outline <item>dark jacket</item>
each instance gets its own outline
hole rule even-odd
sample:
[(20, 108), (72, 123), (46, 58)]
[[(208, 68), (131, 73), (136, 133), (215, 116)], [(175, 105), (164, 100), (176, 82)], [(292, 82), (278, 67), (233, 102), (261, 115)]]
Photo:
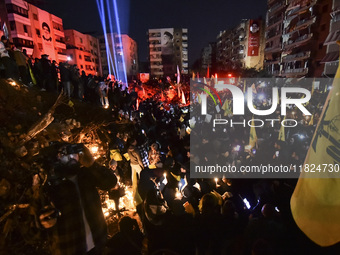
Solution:
[(100, 198), (98, 194), (97, 188), (104, 190), (108, 190), (116, 186), (117, 180), (114, 174), (111, 170), (94, 163), (90, 168), (81, 168), (79, 171), (75, 180), (64, 180), (57, 185), (53, 185), (47, 190), (56, 208), (61, 212), (61, 216), (57, 220), (57, 224), (51, 229), (53, 238), (52, 243), (52, 250), (54, 255), (77, 255), (86, 253), (86, 241), (85, 230), (82, 212), (83, 207), (84, 213), (92, 233), (94, 243), (96, 247), (104, 247), (107, 235), (107, 226), (102, 211)]

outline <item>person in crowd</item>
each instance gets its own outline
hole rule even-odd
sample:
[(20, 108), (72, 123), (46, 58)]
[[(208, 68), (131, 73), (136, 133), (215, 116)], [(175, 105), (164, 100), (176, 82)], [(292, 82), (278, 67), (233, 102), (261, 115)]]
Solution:
[(157, 143), (153, 143), (150, 147), (150, 149), (148, 155), (149, 164), (149, 168), (156, 168), (159, 164), (161, 161), (159, 149), (158, 150), (159, 145)]
[(41, 62), (39, 58), (35, 58), (34, 60), (33, 73), (36, 80), (37, 84), (41, 89), (42, 86), (42, 75), (43, 69), (42, 71), (42, 66)]
[(135, 196), (137, 192), (137, 188), (138, 180), (140, 174), (144, 168), (141, 157), (140, 153), (136, 146), (137, 146), (137, 140), (133, 138), (131, 138), (128, 142), (128, 153), (130, 160), (131, 171), (132, 171), (131, 175), (133, 190)]
[(54, 60), (53, 59), (51, 66), (51, 87), (52, 91), (60, 92), (62, 90), (59, 87), (58, 70), (58, 66), (56, 61)]
[[(1, 38), (0, 45), (0, 77), (7, 78), (8, 78), (6, 72), (7, 74), (8, 66), (6, 65), (6, 59), (4, 58), (9, 58), (9, 55), (7, 50), (6, 49), (5, 45), (3, 41), (3, 38)], [(4, 59), (5, 61), (3, 61), (3, 57)]]
[(49, 55), (45, 54), (44, 53), (41, 57), (40, 61), (39, 61), (41, 65), (41, 71), (40, 75), (41, 79), (41, 91), (51, 90), (50, 86), (51, 76), (51, 64), (49, 59), (48, 58)]
[(102, 107), (107, 108), (109, 107), (108, 94), (108, 85), (106, 80), (104, 79), (103, 79), (99, 82), (98, 91), (100, 98), (100, 102), (102, 106)]
[(135, 255), (142, 254), (142, 243), (144, 238), (142, 233), (136, 220), (128, 216), (125, 216), (120, 219), (119, 224), (119, 232), (114, 235), (107, 243), (108, 250), (107, 255), (113, 255), (117, 254), (126, 255)]
[(20, 49), (16, 48), (15, 48), (13, 52), (14, 59), (18, 68), (20, 76), (20, 79), (26, 86), (29, 82), (29, 77), (27, 65), (28, 57), (23, 54)]
[(1, 37), (1, 41), (3, 44), (6, 50), (9, 51), (11, 48), (11, 44), (9, 39), (5, 37), (7, 36), (4, 35), (2, 36)]
[(18, 67), (13, 57), (11, 46), (11, 45), (8, 39), (4, 36), (2, 36), (1, 39), (0, 49), (1, 65), (0, 69), (3, 77), (7, 79), (12, 79), (18, 81), (19, 81), (20, 76)]
[(61, 82), (63, 86), (64, 93), (69, 99), (71, 96), (71, 76), (70, 65), (66, 62), (64, 63), (60, 63), (59, 68), (60, 72), (60, 76)]
[(73, 86), (73, 90), (72, 97), (78, 99), (78, 100), (82, 100), (83, 96), (83, 87), (81, 87), (80, 77), (79, 70), (76, 64), (70, 66), (71, 80), (71, 82)]
[(89, 151), (83, 144), (76, 144), (54, 143), (49, 150), (49, 155), (44, 161), (44, 167), (48, 174), (48, 179), (47, 184), (43, 186), (44, 194), (49, 200), (53, 206), (46, 206), (36, 210), (38, 217), (40, 226), (50, 232), (51, 242), (51, 254), (60, 255), (58, 254), (68, 255), (83, 254), (100, 255), (104, 250), (107, 239), (107, 226), (103, 214), (97, 188), (104, 190), (108, 190), (112, 188), (116, 185), (117, 181), (113, 171), (97, 164)]

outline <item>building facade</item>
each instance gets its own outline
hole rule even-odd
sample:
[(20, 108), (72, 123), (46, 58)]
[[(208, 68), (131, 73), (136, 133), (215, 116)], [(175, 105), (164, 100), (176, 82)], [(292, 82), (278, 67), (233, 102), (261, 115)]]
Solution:
[(149, 29), (148, 32), (149, 54), (150, 66), (150, 71), (151, 75), (156, 77), (173, 76), (177, 71), (177, 65), (182, 74), (189, 74), (188, 63), (188, 30), (184, 28), (163, 28), (161, 29)]
[(73, 65), (73, 63), (77, 65), (80, 71), (85, 71), (86, 75), (101, 76), (102, 72), (99, 46), (99, 40), (91, 35), (81, 33), (75, 30), (65, 30), (66, 53), (68, 58), (68, 62)]
[(260, 19), (244, 19), (235, 27), (229, 30), (221, 31), (217, 37), (217, 61), (219, 69), (218, 72), (227, 72), (249, 68), (253, 68), (259, 70), (263, 68), (264, 54), (264, 22)]
[(281, 69), (281, 65), (282, 39), (284, 15), (287, 7), (286, 0), (268, 0), (268, 8), (266, 17), (265, 40), (265, 55), (264, 68), (270, 75), (275, 76), (279, 76)]
[(119, 35), (114, 33), (105, 35), (99, 37), (100, 53), (102, 68), (104, 77), (108, 76), (109, 74), (114, 75), (116, 79), (126, 82), (125, 79), (129, 80), (136, 79), (138, 74), (139, 69), (138, 60), (138, 50), (136, 41), (135, 41), (126, 34)]
[(55, 60), (59, 62), (68, 60), (64, 51), (66, 47), (64, 40), (63, 24), (62, 19), (22, 0), (2, 0), (0, 3), (0, 16), (2, 33), (10, 39), (14, 43), (17, 48), (26, 49), (28, 55), (34, 58), (40, 58), (42, 54), (47, 54), (51, 60)]
[(324, 45), (325, 40), (329, 32), (330, 16), (332, 5), (332, 0), (268, 0), (268, 9), (266, 21), (266, 32), (265, 65), (267, 72), (274, 76), (287, 77), (322, 77), (324, 70), (324, 64), (322, 61), (326, 53), (326, 48)]
[(339, 46), (336, 42), (340, 39), (340, 0), (333, 0), (332, 9), (331, 13), (330, 30), (328, 35), (324, 43), (324, 44), (327, 48), (327, 50), (326, 54), (322, 60), (320, 62), (325, 64), (324, 69), (324, 75), (327, 77), (334, 77), (338, 67), (339, 63)]
[(217, 64), (216, 59), (216, 44), (215, 42), (211, 42), (208, 46), (204, 47), (201, 52), (201, 64), (200, 71), (201, 75), (206, 76), (207, 72), (208, 74), (208, 68), (210, 74), (214, 74), (216, 71)]

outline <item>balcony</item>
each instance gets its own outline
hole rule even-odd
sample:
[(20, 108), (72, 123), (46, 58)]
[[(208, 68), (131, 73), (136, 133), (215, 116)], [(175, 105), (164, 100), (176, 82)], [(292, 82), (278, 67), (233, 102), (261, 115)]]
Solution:
[(290, 40), (286, 43), (284, 45), (284, 50), (287, 50), (292, 49), (296, 47), (304, 44), (310, 40), (313, 36), (313, 33), (309, 33), (311, 34), (306, 34), (300, 37), (299, 37), (294, 41)]
[(312, 0), (314, 1), (310, 1), (310, 4), (306, 6), (302, 7), (298, 6), (297, 7), (292, 9), (287, 12), (287, 16), (292, 16), (300, 14), (308, 10), (308, 9), (316, 4), (317, 0)]
[(311, 17), (307, 19), (299, 20), (301, 21), (297, 22), (295, 26), (287, 33), (285, 34), (292, 34), (297, 31), (304, 29), (316, 22), (316, 17), (314, 16), (312, 17)]
[(62, 37), (64, 37), (64, 32), (60, 30), (56, 29), (53, 30), (55, 35)]
[(66, 49), (66, 45), (63, 43), (56, 42), (55, 45), (56, 48), (62, 49)]
[(282, 33), (276, 33), (274, 34), (270, 34), (269, 36), (269, 34), (265, 37), (266, 41), (267, 42), (272, 41), (281, 37), (282, 35)]
[(301, 21), (297, 22), (296, 27), (295, 29), (297, 30), (307, 27), (312, 24), (316, 22), (316, 17), (314, 16), (306, 19), (300, 20)]
[(277, 25), (282, 23), (283, 21), (283, 16), (275, 18), (274, 18), (269, 21), (266, 25), (266, 29), (267, 31), (271, 29)]
[(11, 3), (7, 3), (6, 5), (7, 13), (10, 14), (10, 13), (19, 15), (28, 19), (29, 18), (28, 14), (28, 10)]
[(269, 60), (265, 60), (264, 64), (266, 65), (270, 65), (279, 64), (280, 62), (280, 58), (276, 58), (276, 59)]
[(308, 68), (296, 68), (292, 69), (286, 69), (282, 71), (282, 76), (288, 77), (292, 77), (303, 76), (307, 74), (308, 72)]
[(278, 70), (272, 70), (274, 71), (269, 71), (269, 73), (270, 73), (274, 76), (279, 76), (280, 75), (280, 71)]
[(67, 54), (62, 52), (57, 52), (57, 56), (59, 61), (67, 61)]
[(272, 46), (265, 48), (265, 52), (267, 53), (271, 53), (281, 51), (281, 44), (273, 46)]
[(269, 9), (268, 8), (268, 12), (271, 16), (273, 15), (280, 10), (282, 10), (285, 6), (286, 5), (282, 3), (278, 3), (276, 4), (272, 7)]
[(284, 57), (283, 56), (282, 62), (286, 62), (297, 61), (309, 58), (311, 53), (311, 51), (305, 51), (307, 52), (302, 52), (292, 55), (288, 55)]

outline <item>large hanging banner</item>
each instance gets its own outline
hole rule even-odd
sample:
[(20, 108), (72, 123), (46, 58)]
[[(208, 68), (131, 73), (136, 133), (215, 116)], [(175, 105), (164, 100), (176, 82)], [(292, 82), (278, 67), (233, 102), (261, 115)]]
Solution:
[(46, 54), (49, 55), (49, 59), (55, 60), (56, 59), (54, 45), (53, 36), (52, 38), (53, 32), (53, 27), (50, 21), (50, 14), (47, 12), (40, 9), (38, 9), (39, 20), (40, 24), (40, 28), (42, 36), (42, 41), (43, 49), (42, 54)]
[(174, 50), (173, 40), (174, 34), (174, 30), (173, 28), (170, 28), (166, 29), (161, 29), (161, 54), (163, 69), (164, 76), (170, 76), (175, 74), (176, 70), (175, 71)]
[(248, 56), (258, 56), (259, 54), (260, 38), (261, 20), (250, 20), (249, 23), (249, 27), (248, 46)]

